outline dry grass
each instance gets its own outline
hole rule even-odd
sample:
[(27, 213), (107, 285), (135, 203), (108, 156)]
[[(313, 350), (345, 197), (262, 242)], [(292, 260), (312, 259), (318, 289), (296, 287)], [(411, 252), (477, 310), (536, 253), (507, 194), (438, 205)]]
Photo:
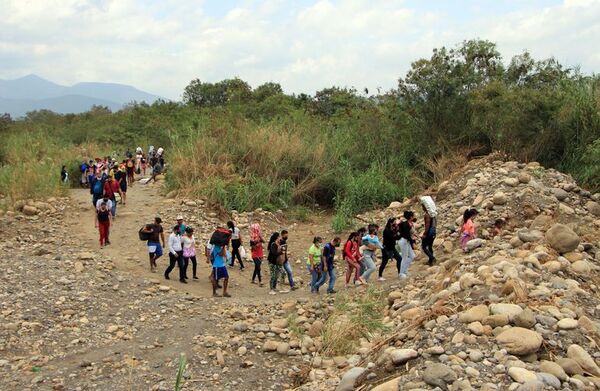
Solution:
[(382, 321), (385, 303), (383, 291), (370, 287), (363, 293), (352, 295), (344, 292), (337, 295), (334, 311), (328, 318), (322, 332), (323, 345), (320, 353), (326, 356), (331, 356), (354, 353), (361, 338), (372, 340), (375, 334), (386, 329)]

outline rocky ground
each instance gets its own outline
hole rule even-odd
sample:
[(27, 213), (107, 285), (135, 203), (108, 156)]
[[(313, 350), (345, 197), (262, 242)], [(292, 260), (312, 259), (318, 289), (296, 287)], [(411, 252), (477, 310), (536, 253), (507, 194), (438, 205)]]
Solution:
[[(431, 191), (439, 207), (437, 264), (430, 268), (418, 257), (407, 281), (398, 281), (392, 264), (386, 272), (387, 281), (341, 291), (337, 296), (313, 296), (305, 289), (269, 297), (267, 289), (250, 284), (251, 264), (246, 271), (232, 270), (232, 300), (210, 298), (206, 266), (202, 265), (200, 279), (186, 285), (149, 272), (143, 243), (137, 240), (137, 229), (158, 213), (168, 222), (183, 213), (201, 239), (226, 218), (201, 201), (157, 196), (158, 186), (133, 186), (127, 207), (121, 208), (111, 238), (114, 245), (99, 250), (86, 191), (74, 191), (69, 198), (19, 204), (18, 211), (0, 214), (0, 371), (0, 390), (173, 390), (181, 352), (187, 359), (183, 390), (290, 390), (394, 390), (417, 389), (482, 390), (593, 389), (600, 386), (598, 267), (600, 231), (600, 207), (595, 196), (578, 187), (569, 176), (536, 165), (497, 161), (492, 157), (472, 162), (457, 175)], [(313, 234), (331, 236), (326, 217), (300, 224), (287, 221), (283, 214), (257, 211), (251, 214), (232, 213), (243, 229), (252, 221), (262, 222), (265, 232), (288, 227), (295, 275), (305, 280), (302, 258)], [(479, 208), (480, 239), (470, 243), (471, 251), (465, 255), (457, 245), (457, 226), (465, 207)], [(407, 208), (420, 209), (411, 199), (390, 208), (361, 215), (360, 220), (381, 222)], [(500, 237), (489, 236), (495, 219), (504, 218), (508, 224)], [(386, 327), (361, 329), (370, 321)], [(342, 345), (346, 333), (354, 344)]]

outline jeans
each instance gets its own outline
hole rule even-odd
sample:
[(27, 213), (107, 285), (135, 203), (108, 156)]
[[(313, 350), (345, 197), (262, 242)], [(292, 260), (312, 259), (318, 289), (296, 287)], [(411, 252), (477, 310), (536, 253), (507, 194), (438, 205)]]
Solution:
[(310, 265), (307, 265), (308, 272), (311, 273), (311, 281), (310, 285), (311, 289), (311, 292), (318, 292), (319, 287), (325, 283), (327, 276), (327, 274), (322, 271), (322, 267), (321, 265), (315, 266), (315, 267), (312, 271)]
[(384, 248), (382, 251), (382, 262), (379, 269), (379, 277), (382, 277), (383, 275), (384, 270), (388, 262), (392, 258), (396, 260), (396, 265), (398, 273), (400, 273), (401, 265), (402, 258), (396, 249), (388, 249)]
[(327, 293), (332, 293), (334, 290), (335, 283), (336, 281), (336, 277), (335, 268), (333, 267), (328, 269), (327, 273), (329, 277)]
[(116, 199), (112, 199), (112, 204), (111, 213), (113, 217), (116, 217), (117, 206), (117, 202)]
[(269, 263), (270, 272), (271, 276), (270, 281), (270, 287), (271, 291), (276, 289), (277, 281), (281, 272), (282, 274), (283, 272), (282, 266), (273, 263)]
[(288, 261), (283, 264), (283, 269), (287, 275), (290, 288), (294, 286), (294, 283), (292, 269), (290, 265), (289, 261)]
[(237, 258), (240, 264), (240, 268), (244, 270), (244, 266), (243, 261), (239, 252), (239, 249), (241, 245), (241, 241), (238, 239), (233, 239), (235, 240), (231, 240), (232, 249), (231, 254), (231, 266), (233, 266), (236, 258)]
[(375, 254), (371, 252), (365, 250), (364, 254), (364, 258), (362, 263), (365, 269), (361, 277), (367, 282), (370, 276), (376, 269), (375, 261), (374, 260)]
[(179, 280), (184, 282), (186, 273), (185, 264), (182, 251), (177, 251), (177, 257), (171, 252), (169, 252), (169, 258), (170, 262), (167, 268), (164, 273), (165, 278), (168, 278), (170, 273), (175, 267), (176, 263), (179, 268)]
[[(193, 256), (189, 257), (185, 257), (184, 259), (185, 263), (184, 264), (184, 268), (186, 271), (187, 273), (187, 268), (189, 264), (190, 260), (192, 264), (193, 276), (193, 277), (197, 277), (197, 261), (196, 256)], [(185, 276), (187, 279), (187, 274)]]
[(415, 254), (411, 243), (403, 238), (399, 240), (398, 245), (400, 247), (402, 258), (401, 268), (400, 273), (406, 275), (407, 275), (408, 269), (415, 257)]
[(433, 253), (433, 244), (436, 237), (434, 236), (427, 235), (426, 237), (422, 239), (422, 241), (421, 246), (423, 251), (428, 257), (429, 263), (432, 263), (435, 259), (435, 257)]
[(259, 258), (253, 258), (254, 266), (254, 270), (252, 278), (253, 283), (254, 282), (256, 277), (257, 277), (260, 284), (261, 280), (261, 266), (262, 260)]

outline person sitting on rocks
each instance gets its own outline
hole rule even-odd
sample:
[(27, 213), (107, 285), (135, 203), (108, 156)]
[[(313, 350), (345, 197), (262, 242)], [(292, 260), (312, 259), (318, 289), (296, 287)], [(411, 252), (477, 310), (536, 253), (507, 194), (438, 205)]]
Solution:
[(500, 218), (495, 220), (491, 235), (492, 238), (498, 236), (502, 234), (504, 227), (506, 223), (504, 219)]
[(467, 247), (467, 243), (471, 240), (476, 239), (476, 229), (474, 221), (479, 212), (475, 209), (471, 208), (466, 210), (463, 214), (463, 224), (461, 230), (461, 234), (460, 238), (461, 246), (464, 252), (468, 251)]

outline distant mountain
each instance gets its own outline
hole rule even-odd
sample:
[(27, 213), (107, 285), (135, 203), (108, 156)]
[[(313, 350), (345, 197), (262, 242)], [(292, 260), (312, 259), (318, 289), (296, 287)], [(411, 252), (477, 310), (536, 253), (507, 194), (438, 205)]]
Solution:
[(85, 82), (76, 84), (72, 86), (63, 86), (44, 79), (35, 75), (30, 75), (12, 80), (0, 80), (0, 113), (9, 113), (14, 119), (24, 115), (29, 111), (45, 109), (64, 114), (85, 112), (95, 105), (106, 106), (115, 111), (132, 102), (141, 102), (152, 103), (161, 97), (150, 94), (127, 85), (112, 83)]

